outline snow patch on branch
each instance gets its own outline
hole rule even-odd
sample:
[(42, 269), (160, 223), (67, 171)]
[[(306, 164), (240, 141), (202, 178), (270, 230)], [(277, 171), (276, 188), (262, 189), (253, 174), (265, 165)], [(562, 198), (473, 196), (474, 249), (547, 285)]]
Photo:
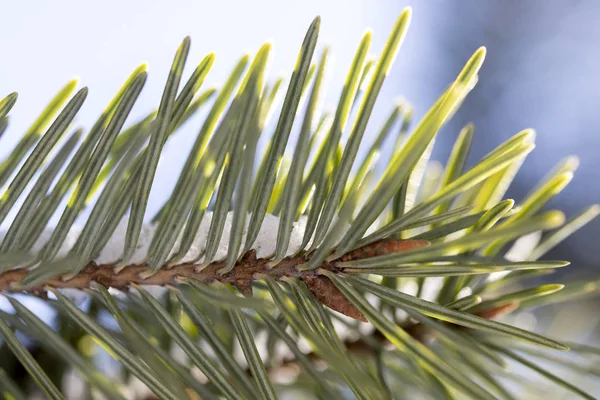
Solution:
[[(257, 253), (258, 258), (268, 257), (275, 253), (280, 219), (276, 216), (267, 213), (261, 226), (258, 237), (252, 247)], [(97, 264), (106, 264), (119, 261), (123, 253), (128, 223), (128, 217), (124, 217), (120, 222), (100, 253), (94, 260)], [(180, 262), (202, 262), (208, 236), (213, 213), (207, 212), (202, 221), (190, 249)], [(146, 260), (157, 225), (149, 224), (143, 224), (142, 229), (137, 247), (130, 262), (137, 264), (142, 263)], [(306, 225), (306, 217), (302, 216), (298, 221), (294, 222), (287, 254), (289, 255), (295, 253), (301, 245)], [(225, 259), (228, 253), (229, 240), (233, 219), (233, 212), (228, 212), (216, 255), (215, 260)], [(56, 258), (65, 257), (74, 246), (82, 230), (81, 226), (73, 226), (66, 237)], [(52, 235), (53, 229), (49, 228), (43, 231), (31, 250), (32, 256), (40, 253)], [(173, 247), (171, 255), (175, 254), (181, 243), (181, 234)], [(246, 226), (244, 230), (242, 244), (245, 238), (248, 223), (250, 219), (248, 214), (246, 221)], [(6, 232), (0, 232), (0, 243), (3, 239)]]
[[(252, 248), (257, 251), (257, 257), (267, 257), (273, 254), (275, 250), (279, 225), (279, 217), (267, 213), (260, 229), (258, 237)], [(105, 247), (95, 261), (100, 264), (113, 262), (121, 258), (128, 220), (124, 218), (118, 226)], [(202, 256), (206, 248), (206, 244), (213, 215), (212, 212), (206, 212), (191, 247), (180, 262), (202, 262)], [(141, 233), (139, 242), (131, 262), (140, 263), (144, 261), (149, 249), (153, 236), (157, 230), (155, 225), (144, 225)], [(221, 260), (227, 257), (229, 241), (233, 220), (233, 212), (229, 212), (226, 217), (215, 260)], [(306, 224), (306, 217), (302, 217), (294, 223), (287, 254), (291, 254), (298, 250), (301, 244)], [(175, 254), (181, 243), (181, 234), (173, 247), (171, 255)], [(249, 219), (248, 215), (243, 235), (244, 239)]]

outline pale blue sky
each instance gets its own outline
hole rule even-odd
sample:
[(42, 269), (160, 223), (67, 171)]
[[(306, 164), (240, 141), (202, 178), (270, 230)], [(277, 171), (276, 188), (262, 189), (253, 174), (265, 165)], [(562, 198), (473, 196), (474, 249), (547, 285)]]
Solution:
[[(185, 35), (192, 36), (192, 46), (186, 70), (186, 77), (207, 53), (216, 51), (216, 61), (205, 83), (205, 87), (222, 82), (237, 59), (245, 52), (254, 52), (266, 40), (274, 42), (274, 56), (271, 60), (270, 75), (272, 79), (291, 72), (306, 29), (317, 14), (322, 17), (319, 46), (332, 46), (333, 62), (328, 72), (329, 90), (326, 104), (335, 104), (348, 67), (363, 33), (368, 27), (375, 31), (372, 49), (373, 54), (378, 54), (396, 18), (409, 2), (351, 0), (317, 1), (199, 1), (181, 0), (173, 1), (111, 0), (100, 2), (71, 0), (47, 1), (38, 0), (23, 2), (13, 1), (3, 7), (3, 23), (0, 27), (0, 42), (5, 61), (0, 64), (0, 93), (19, 92), (19, 99), (11, 114), (12, 121), (7, 135), (2, 140), (0, 156), (5, 155), (46, 103), (61, 86), (73, 77), (79, 77), (81, 86), (89, 86), (89, 95), (76, 120), (78, 125), (89, 128), (130, 72), (143, 61), (149, 64), (149, 79), (129, 121), (157, 107), (174, 52)], [(411, 77), (424, 74), (418, 58), (425, 56), (416, 44), (430, 42), (431, 29), (427, 23), (427, 7), (416, 10), (408, 37), (391, 73), (393, 82), (385, 86), (368, 131), (375, 131), (398, 96), (405, 95), (417, 104), (419, 113), (433, 101), (437, 93), (433, 90), (423, 90), (423, 85)], [(172, 175), (178, 173), (182, 157), (197, 131), (200, 121), (196, 120), (187, 127), (189, 134), (183, 133), (168, 145), (162, 158), (156, 187), (167, 187), (173, 182)], [(151, 208), (158, 207), (158, 202), (151, 202)]]
[[(134, 114), (139, 115), (157, 105), (174, 51), (184, 36), (192, 36), (192, 47), (188, 63), (187, 74), (210, 51), (217, 52), (217, 60), (207, 80), (207, 84), (221, 82), (242, 52), (253, 52), (266, 40), (274, 41), (275, 51), (270, 70), (272, 77), (291, 72), (296, 54), (306, 29), (316, 14), (322, 17), (320, 44), (333, 47), (334, 64), (330, 74), (332, 92), (341, 85), (349, 62), (365, 29), (371, 27), (375, 30), (373, 52), (379, 51), (395, 19), (405, 4), (392, 6), (392, 1), (337, 0), (324, 2), (313, 0), (300, 2), (267, 0), (255, 1), (228, 1), (216, 2), (180, 0), (172, 1), (111, 0), (100, 2), (65, 0), (51, 2), (38, 0), (23, 2), (12, 1), (9, 7), (3, 7), (3, 23), (0, 27), (0, 41), (4, 62), (0, 63), (0, 94), (18, 90), (20, 97), (13, 114), (12, 130), (21, 132), (59, 87), (74, 76), (80, 77), (80, 86), (88, 86), (91, 91), (77, 121), (87, 127), (116, 91), (126, 76), (141, 62), (149, 63), (149, 80)], [(401, 52), (392, 74), (399, 77), (406, 73), (406, 67), (416, 69), (415, 44), (417, 40), (428, 40), (427, 23), (418, 24), (428, 9), (417, 10), (405, 48)], [(405, 88), (396, 87), (395, 95), (406, 94)], [(390, 100), (389, 96), (381, 100), (382, 106)]]

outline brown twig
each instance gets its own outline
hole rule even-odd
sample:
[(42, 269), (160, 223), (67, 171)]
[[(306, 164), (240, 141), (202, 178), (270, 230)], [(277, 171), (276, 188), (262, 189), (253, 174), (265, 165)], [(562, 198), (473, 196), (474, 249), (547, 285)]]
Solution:
[[(299, 271), (297, 267), (307, 262), (310, 258), (311, 254), (287, 257), (273, 266), (269, 264), (270, 259), (262, 258), (257, 258), (255, 250), (250, 250), (233, 268), (230, 272), (221, 275), (217, 272), (226, 266), (224, 262), (214, 262), (199, 270), (197, 264), (189, 263), (183, 263), (168, 268), (164, 267), (152, 274), (148, 274), (150, 268), (146, 265), (133, 264), (117, 269), (115, 264), (108, 264), (98, 265), (92, 262), (75, 275), (68, 278), (56, 276), (34, 287), (23, 287), (18, 284), (29, 272), (29, 268), (21, 268), (10, 270), (0, 274), (0, 291), (13, 292), (22, 291), (43, 296), (45, 287), (83, 289), (91, 287), (92, 282), (96, 282), (108, 287), (123, 289), (135, 284), (140, 285), (159, 285), (176, 284), (181, 278), (194, 280), (208, 283), (216, 281), (233, 285), (246, 294), (250, 294), (252, 281), (256, 280), (258, 275), (278, 279), (285, 277), (297, 277), (302, 279), (306, 277), (318, 277), (316, 270)], [(384, 239), (353, 251), (337, 260), (323, 262), (320, 268), (330, 271), (339, 271), (339, 262), (344, 261), (357, 260), (402, 251), (413, 248), (427, 246), (430, 242), (419, 240), (406, 240)]]
[[(240, 260), (228, 274), (220, 275), (217, 271), (226, 266), (224, 262), (214, 262), (199, 271), (197, 264), (187, 263), (178, 264), (169, 268), (161, 268), (154, 275), (146, 276), (150, 269), (147, 265), (134, 264), (126, 266), (117, 270), (115, 264), (108, 264), (98, 265), (93, 262), (88, 265), (77, 274), (69, 279), (64, 279), (59, 276), (54, 277), (35, 287), (22, 288), (17, 284), (29, 273), (28, 269), (22, 268), (8, 271), (0, 275), (0, 291), (24, 291), (34, 293), (46, 287), (83, 289), (91, 287), (92, 282), (96, 282), (108, 287), (123, 289), (127, 288), (133, 284), (142, 285), (160, 285), (177, 284), (180, 279), (191, 279), (202, 282), (209, 283), (215, 281), (236, 285), (255, 280), (254, 275), (258, 273), (277, 279), (283, 276), (300, 277), (303, 273), (295, 268), (306, 261), (302, 256), (286, 258), (271, 269), (267, 264), (269, 260), (256, 258), (256, 252), (252, 249)], [(324, 268), (333, 269), (333, 263), (325, 263)], [(305, 271), (309, 274), (315, 271)]]

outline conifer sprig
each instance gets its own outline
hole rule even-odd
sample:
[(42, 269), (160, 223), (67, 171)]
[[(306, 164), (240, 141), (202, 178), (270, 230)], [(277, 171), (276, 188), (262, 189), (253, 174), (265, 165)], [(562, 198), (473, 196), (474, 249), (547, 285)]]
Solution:
[[(600, 206), (593, 205), (567, 221), (559, 210), (544, 211), (545, 204), (568, 185), (579, 162), (574, 157), (564, 159), (519, 203), (502, 197), (534, 146), (534, 130), (522, 130), (466, 170), (466, 162), (476, 131), (470, 123), (460, 132), (444, 169), (433, 175), (427, 167), (435, 138), (476, 84), (486, 49), (478, 49), (421, 120), (412, 127), (412, 109), (405, 100), (395, 105), (362, 159), (357, 156), (373, 123), (370, 117), (411, 21), (410, 8), (400, 15), (378, 59), (367, 57), (373, 35), (369, 30), (360, 42), (333, 113), (323, 111), (320, 101), (329, 50), (316, 51), (321, 20), (317, 17), (309, 27), (288, 83), (267, 78), (270, 43), (241, 58), (222, 87), (202, 89), (216, 55), (206, 55), (186, 81), (182, 79), (192, 40), (186, 37), (177, 51), (157, 110), (134, 122), (130, 115), (148, 77), (144, 65), (135, 69), (89, 131), (71, 126), (88, 93), (73, 80), (60, 90), (0, 165), (0, 219), (9, 225), (0, 243), (0, 293), (7, 297), (15, 312), (0, 311), (0, 392), (8, 399), (23, 399), (37, 391), (54, 400), (67, 397), (66, 373), (74, 369), (84, 378), (89, 398), (135, 398), (133, 378), (159, 399), (274, 399), (287, 390), (302, 390), (323, 397), (369, 399), (416, 398), (423, 394), (433, 398), (520, 399), (509, 382), (515, 374), (506, 361), (519, 363), (581, 398), (594, 398), (581, 386), (549, 371), (532, 357), (545, 357), (578, 373), (593, 371), (593, 367), (568, 362), (568, 348), (596, 357), (600, 351), (586, 344), (563, 342), (500, 321), (508, 314), (597, 294), (600, 282), (576, 281), (523, 284), (524, 279), (550, 274), (569, 262), (541, 259), (548, 251), (599, 214)], [(197, 111), (209, 107), (173, 189), (156, 216), (148, 215), (148, 198), (161, 195), (154, 182), (164, 146)], [(22, 302), (22, 295), (35, 295), (56, 311), (55, 331)], [(542, 232), (543, 238), (518, 259), (504, 257), (508, 246), (517, 239)], [(9, 114), (18, 103), (14, 92), (0, 100), (0, 137), (10, 133)], [(92, 354), (103, 348), (118, 364), (121, 374), (103, 375), (104, 365)], [(285, 366), (300, 366), (293, 379), (280, 379)], [(395, 143), (391, 160), (378, 159), (387, 143)], [(75, 291), (86, 296), (84, 308), (69, 297)], [(28, 371), (24, 378), (14, 372), (18, 363)], [(268, 132), (271, 114), (276, 122), (273, 133)], [(34, 348), (21, 340), (21, 334), (33, 340)], [(56, 228), (48, 225), (53, 215), (59, 218)]]

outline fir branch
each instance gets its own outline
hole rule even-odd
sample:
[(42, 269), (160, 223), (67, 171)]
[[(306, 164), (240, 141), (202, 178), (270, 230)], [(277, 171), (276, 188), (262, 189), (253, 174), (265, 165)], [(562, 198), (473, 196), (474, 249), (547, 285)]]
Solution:
[[(75, 150), (81, 130), (55, 150), (85, 99), (87, 87), (74, 94), (76, 81), (69, 82), (54, 98), (0, 166), (0, 222), (16, 213), (0, 243), (0, 291), (13, 305), (16, 314), (0, 311), (0, 351), (0, 386), (18, 400), (34, 393), (24, 382), (14, 380), (14, 365), (25, 365), (30, 378), (52, 398), (63, 398), (65, 371), (75, 364), (89, 376), (90, 399), (94, 390), (108, 391), (98, 365), (80, 345), (90, 337), (122, 365), (123, 379), (110, 378), (118, 397), (134, 398), (127, 383), (132, 375), (158, 398), (275, 398), (285, 385), (273, 385), (271, 375), (297, 361), (306, 374), (289, 384), (314, 390), (318, 398), (336, 398), (349, 389), (358, 399), (431, 397), (452, 398), (460, 393), (478, 399), (513, 398), (502, 385), (506, 375), (503, 358), (511, 358), (587, 399), (585, 391), (503, 348), (490, 347), (490, 334), (566, 351), (564, 343), (496, 320), (508, 313), (599, 293), (600, 282), (580, 281), (523, 287), (522, 280), (566, 266), (568, 262), (537, 259), (600, 213), (596, 204), (566, 222), (560, 211), (540, 212), (546, 203), (568, 184), (579, 162), (573, 156), (562, 161), (519, 203), (502, 197), (534, 145), (535, 132), (529, 128), (516, 134), (466, 170), (474, 129), (468, 124), (460, 134), (444, 169), (428, 161), (439, 131), (475, 86), (487, 50), (480, 47), (410, 134), (412, 107), (405, 102), (395, 108), (362, 160), (357, 159), (375, 103), (411, 20), (410, 7), (398, 17), (379, 58), (368, 58), (372, 32), (363, 35), (333, 114), (320, 106), (327, 48), (317, 66), (313, 61), (321, 18), (314, 19), (306, 34), (282, 104), (276, 100), (283, 78), (270, 85), (265, 73), (272, 45), (266, 42), (254, 56), (242, 56), (222, 87), (198, 92), (216, 57), (208, 54), (185, 83), (181, 81), (191, 41), (186, 37), (177, 52), (158, 108), (139, 121), (125, 125), (146, 80), (145, 64), (135, 69)], [(200, 129), (170, 196), (149, 226), (146, 211), (165, 144), (218, 89), (218, 94)], [(11, 295), (17, 292), (47, 298), (52, 291), (60, 329), (55, 332)], [(378, 156), (398, 120), (401, 124), (393, 153), (377, 178)], [(517, 256), (502, 253), (506, 244), (548, 231), (547, 235)], [(0, 136), (4, 135), (17, 95), (13, 92), (0, 100)], [(68, 293), (91, 295), (92, 311), (86, 313)], [(24, 348), (16, 333), (36, 338), (40, 352)], [(271, 113), (280, 107), (275, 132), (268, 138), (265, 129)], [(88, 206), (91, 210), (80, 234), (70, 229)], [(295, 357), (281, 363), (276, 346), (286, 345)], [(113, 315), (118, 329), (98, 317), (101, 309)], [(259, 334), (267, 333), (267, 357), (260, 352)], [(166, 286), (164, 295), (153, 297), (148, 286)], [(188, 363), (174, 360), (177, 348), (185, 353)], [(284, 162), (295, 138), (296, 146), (291, 163)], [(53, 216), (61, 216), (55, 229), (45, 229)], [(245, 363), (235, 358), (236, 343), (241, 346)], [(207, 381), (197, 380), (192, 367), (204, 373)], [(114, 296), (107, 288), (122, 290), (125, 297)], [(300, 339), (310, 344), (308, 353), (300, 349)], [(349, 136), (343, 133), (355, 113)], [(406, 284), (414, 284), (417, 295), (411, 295)], [(55, 358), (57, 342), (64, 351)], [(332, 317), (346, 325), (339, 330)], [(63, 213), (58, 210), (71, 194)], [(297, 138), (292, 134), (301, 119)], [(376, 328), (370, 335), (362, 327)]]
[[(48, 287), (60, 289), (90, 289), (95, 282), (109, 288), (125, 289), (135, 285), (157, 285), (161, 286), (178, 284), (187, 279), (205, 283), (219, 282), (232, 285), (245, 294), (251, 295), (251, 282), (267, 277), (278, 280), (285, 278), (299, 278), (307, 282), (313, 282), (311, 286), (314, 293), (325, 298), (331, 294), (329, 285), (325, 284), (316, 270), (305, 270), (298, 268), (309, 261), (312, 253), (286, 257), (275, 264), (268, 258), (256, 258), (256, 250), (249, 250), (229, 272), (223, 274), (219, 271), (226, 266), (226, 261), (213, 262), (205, 266), (195, 263), (183, 263), (158, 269), (155, 274), (147, 274), (151, 267), (145, 264), (130, 264), (124, 267), (119, 267), (119, 263), (102, 264), (90, 263), (77, 274), (68, 276), (55, 276), (38, 285), (23, 287), (18, 284), (31, 272), (27, 267), (10, 270), (0, 274), (0, 291), (11, 292), (26, 292), (44, 297)], [(340, 263), (399, 252), (409, 249), (427, 246), (429, 242), (421, 240), (384, 239), (355, 250), (338, 259), (322, 262), (321, 269), (333, 272), (340, 272)], [(336, 300), (326, 305), (335, 307)]]

